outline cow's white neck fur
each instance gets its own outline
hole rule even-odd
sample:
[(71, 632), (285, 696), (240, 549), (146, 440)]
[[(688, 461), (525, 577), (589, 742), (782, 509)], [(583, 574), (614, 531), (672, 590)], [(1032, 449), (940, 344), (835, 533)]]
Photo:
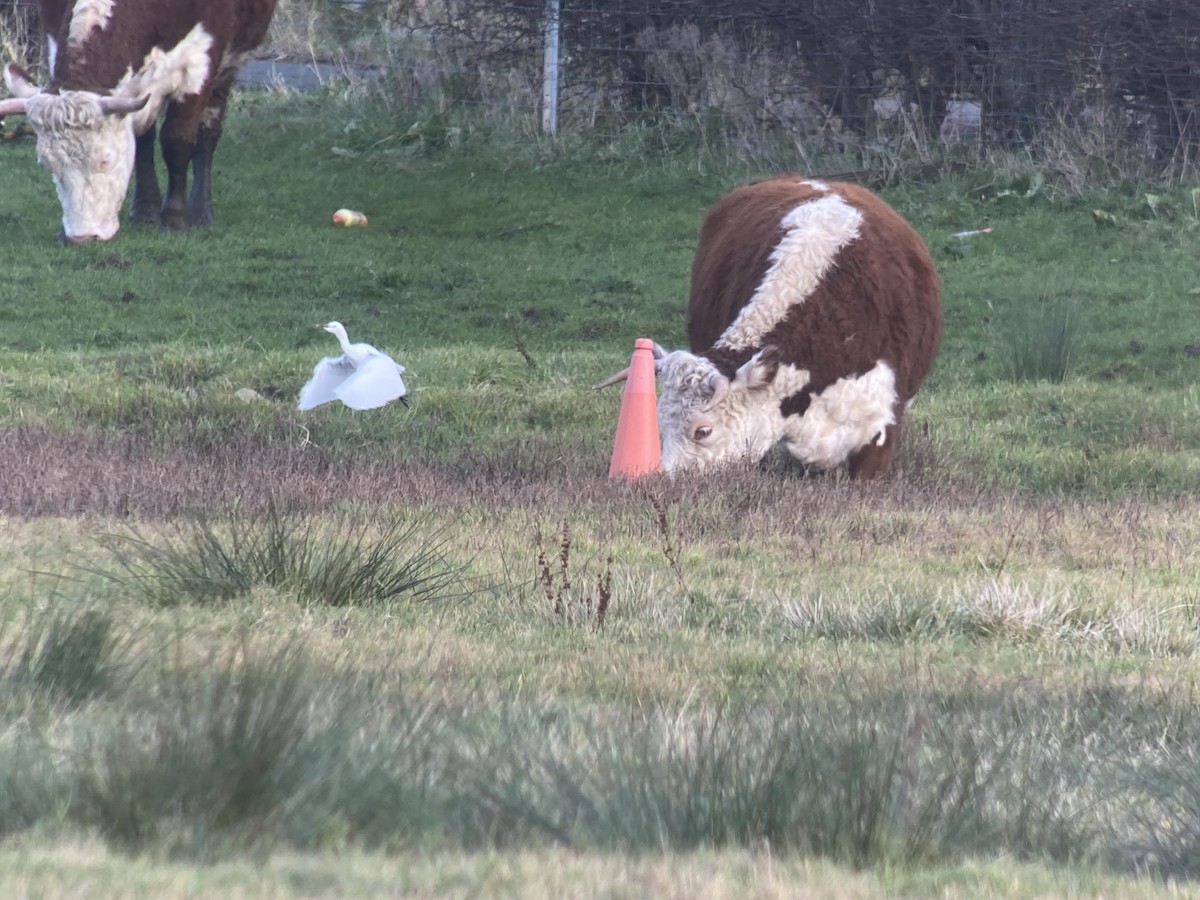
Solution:
[[(814, 292), (832, 265), (839, 250), (859, 236), (863, 213), (836, 194), (829, 194), (801, 203), (784, 216), (780, 223), (786, 232), (771, 254), (769, 268), (750, 300), (714, 345), (739, 351), (762, 346), (765, 336), (783, 320), (793, 306), (801, 303)], [(823, 186), (818, 183), (813, 186), (819, 189)]]
[(148, 93), (151, 98), (147, 106), (133, 116), (134, 131), (142, 134), (157, 117), (165, 102), (200, 92), (209, 77), (211, 65), (209, 52), (214, 38), (201, 24), (196, 24), (181, 41), (169, 50), (155, 48), (150, 51), (137, 73), (127, 72), (113, 93), (138, 97)]
[[(668, 470), (705, 468), (714, 463), (740, 458), (758, 459), (782, 438), (792, 456), (816, 468), (829, 469), (844, 463), (857, 450), (872, 443), (882, 446), (888, 426), (894, 425), (897, 400), (894, 369), (882, 360), (863, 375), (847, 375), (812, 396), (804, 413), (785, 416), (780, 405), (810, 384), (811, 372), (790, 364), (758, 368), (757, 355), (741, 368), (718, 407), (711, 406), (704, 385), (721, 376), (709, 360), (678, 350), (660, 362), (664, 388), (658, 406), (660, 431), (663, 437), (663, 466)], [(714, 430), (710, 438), (698, 443), (689, 438), (697, 424), (710, 424)]]
[(894, 370), (885, 362), (881, 361), (863, 375), (843, 377), (811, 398), (809, 407), (802, 416), (792, 416), (785, 419), (784, 439), (790, 454), (817, 468), (829, 468), (839, 465), (858, 449), (872, 443), (883, 445), (887, 427), (895, 423), (895, 408), (897, 401)]
[(68, 43), (77, 45), (82, 44), (87, 37), (94, 28), (105, 29), (112, 15), (117, 0), (77, 0), (73, 9), (68, 31)]

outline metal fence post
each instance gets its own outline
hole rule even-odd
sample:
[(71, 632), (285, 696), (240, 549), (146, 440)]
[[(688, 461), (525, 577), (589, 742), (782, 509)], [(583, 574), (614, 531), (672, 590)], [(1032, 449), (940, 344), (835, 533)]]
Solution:
[(544, 42), (544, 56), (542, 102), (542, 128), (545, 133), (555, 134), (557, 130), (559, 59), (559, 44), (560, 0), (546, 0), (546, 20)]

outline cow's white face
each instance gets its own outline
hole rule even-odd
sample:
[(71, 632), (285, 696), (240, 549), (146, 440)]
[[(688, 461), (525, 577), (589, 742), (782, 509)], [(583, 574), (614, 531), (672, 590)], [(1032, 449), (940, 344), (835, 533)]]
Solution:
[(119, 230), (119, 215), (128, 187), (134, 163), (135, 139), (132, 121), (128, 114), (104, 111), (98, 94), (66, 91), (58, 95), (39, 94), (29, 99), (27, 109), (30, 122), (37, 134), (38, 161), (51, 172), (62, 210), (63, 235), (73, 243), (111, 239)]
[(843, 464), (852, 454), (871, 443), (882, 444), (887, 438), (888, 428), (895, 423), (898, 402), (893, 368), (882, 360), (864, 374), (849, 374), (811, 396), (804, 414), (783, 415), (782, 404), (810, 384), (811, 373), (789, 364), (778, 364), (776, 347), (767, 346), (754, 355), (729, 380), (706, 358), (682, 351), (659, 355), (656, 365), (663, 389), (658, 401), (659, 428), (662, 439), (662, 461), (665, 471), (704, 468), (741, 459), (759, 460), (780, 439), (795, 458), (821, 469)]
[(145, 112), (149, 98), (132, 79), (126, 79), (111, 96), (85, 91), (43, 92), (17, 65), (4, 66), (4, 81), (14, 98), (5, 102), (7, 111), (26, 114), (37, 135), (38, 161), (51, 171), (63, 213), (63, 237), (76, 243), (97, 239), (108, 240), (116, 234), (119, 227), (118, 217), (133, 170), (135, 150), (133, 113)]
[(662, 386), (658, 404), (659, 427), (662, 440), (662, 462), (665, 470), (701, 469), (735, 460), (761, 458), (785, 433), (785, 422), (780, 408), (783, 400), (799, 392), (811, 379), (807, 371), (775, 363), (775, 348), (767, 347), (757, 353), (737, 371), (732, 380), (725, 377), (708, 359), (681, 350), (659, 357), (656, 366)]
[[(4, 81), (14, 98), (0, 102), (0, 113), (25, 114), (37, 133), (38, 160), (51, 171), (63, 213), (63, 235), (71, 242), (111, 239), (119, 229), (119, 215), (134, 167), (136, 134), (145, 132), (157, 117), (164, 103), (201, 92), (210, 77), (212, 37), (199, 22), (172, 49), (153, 48), (135, 70), (132, 66), (108, 94), (85, 91), (43, 92), (18, 65), (4, 66)], [(114, 8), (111, 0), (78, 6), (71, 24), (72, 42), (81, 45), (93, 28), (103, 28)], [(61, 49), (51, 41), (51, 53), (55, 65)]]

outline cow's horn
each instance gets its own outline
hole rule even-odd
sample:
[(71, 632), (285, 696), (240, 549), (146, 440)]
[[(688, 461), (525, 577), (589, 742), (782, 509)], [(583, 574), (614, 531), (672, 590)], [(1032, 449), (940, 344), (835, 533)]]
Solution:
[(712, 396), (703, 408), (707, 410), (714, 408), (724, 400), (728, 393), (730, 386), (729, 379), (722, 375), (717, 375), (710, 380), (713, 390)]
[(593, 389), (599, 389), (627, 380), (630, 373), (629, 367), (626, 368), (615, 374), (599, 382), (593, 386)]
[(17, 115), (26, 113), (26, 100), (22, 98), (7, 98), (0, 101), (0, 118), (9, 115)]
[(100, 103), (103, 113), (124, 115), (140, 110), (149, 102), (150, 96), (148, 93), (136, 98), (117, 96), (102, 97)]
[(14, 98), (27, 99), (39, 93), (40, 89), (34, 85), (28, 73), (23, 68), (11, 62), (3, 68), (3, 81)]

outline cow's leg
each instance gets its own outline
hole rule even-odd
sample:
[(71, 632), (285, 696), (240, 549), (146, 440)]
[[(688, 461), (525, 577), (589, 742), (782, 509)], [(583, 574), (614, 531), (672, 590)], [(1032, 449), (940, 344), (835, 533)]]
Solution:
[(192, 159), (193, 171), (193, 182), (187, 205), (187, 214), (188, 222), (193, 225), (205, 225), (213, 223), (213, 211), (211, 195), (211, 162), (216, 143), (216, 138), (202, 132), (197, 139)]
[(200, 121), (192, 164), (193, 183), (188, 202), (188, 217), (191, 224), (211, 224), (214, 219), (211, 184), (211, 166), (216, 147), (221, 137), (226, 106), (233, 83), (233, 78), (229, 77), (213, 83), (209, 99)]
[(202, 95), (193, 95), (170, 105), (161, 129), (160, 142), (167, 173), (167, 193), (162, 202), (161, 223), (164, 228), (176, 230), (186, 229), (189, 225), (187, 202), (188, 169), (196, 150), (198, 128), (203, 105)]
[(885, 429), (883, 443), (878, 445), (874, 440), (858, 450), (849, 457), (849, 471), (852, 478), (870, 480), (886, 474), (889, 469), (900, 438), (904, 410), (902, 404), (898, 404), (895, 414), (896, 422)]
[(152, 122), (147, 131), (137, 137), (135, 147), (134, 182), (134, 191), (130, 219), (136, 223), (159, 223), (162, 197), (155, 168), (155, 155), (156, 126)]

